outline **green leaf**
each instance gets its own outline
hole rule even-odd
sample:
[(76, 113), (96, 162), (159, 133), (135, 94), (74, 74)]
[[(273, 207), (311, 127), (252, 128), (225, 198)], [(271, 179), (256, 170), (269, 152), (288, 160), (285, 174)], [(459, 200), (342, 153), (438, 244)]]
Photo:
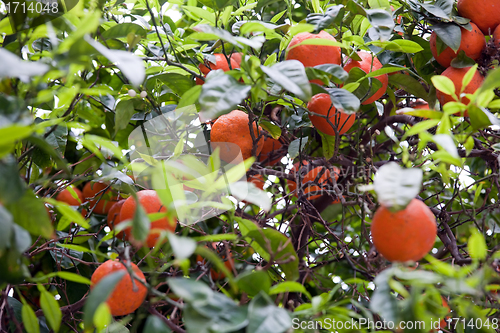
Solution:
[(176, 258), (180, 260), (189, 258), (194, 252), (196, 248), (197, 244), (192, 238), (176, 236), (176, 235), (172, 233), (167, 234), (168, 239)]
[(100, 331), (104, 329), (111, 323), (112, 319), (112, 318), (109, 307), (106, 303), (102, 303), (101, 302), (94, 313), (93, 319), (93, 323), (97, 330)]
[(311, 298), (311, 294), (307, 291), (303, 285), (297, 282), (293, 281), (286, 281), (275, 285), (270, 289), (269, 294), (270, 295), (271, 295), (290, 292), (302, 293), (306, 295), (310, 300)]
[(402, 74), (396, 74), (389, 76), (389, 84), (399, 87), (403, 89), (409, 93), (414, 95), (420, 98), (427, 99), (428, 94), (420, 82), (414, 78), (408, 75)]
[(461, 94), (463, 91), (469, 84), (472, 80), (477, 71), (478, 65), (476, 64), (470, 68), (464, 76), (462, 80), (462, 89)]
[[(141, 204), (136, 204), (136, 208), (132, 222), (132, 236), (134, 240), (139, 242), (143, 242), (147, 239), (150, 229), (151, 224), (149, 219), (144, 209)], [(135, 202), (139, 202), (136, 193), (132, 193), (135, 200)]]
[(473, 104), (469, 104), (468, 109), (471, 124), (474, 130), (479, 130), (477, 129), (485, 128), (491, 125), (500, 125), (500, 119), (496, 116), (484, 108), (479, 108)]
[(312, 96), (311, 87), (305, 71), (304, 65), (297, 60), (285, 60), (287, 61), (280, 62), (270, 67), (262, 66), (260, 67), (264, 73), (276, 83), (285, 89), (294, 94), (305, 102), (309, 101)]
[(251, 89), (251, 87), (239, 83), (230, 75), (223, 74), (215, 77), (209, 77), (203, 86), (199, 98), (199, 102), (201, 106), (201, 112), (205, 119), (214, 119), (223, 114), (231, 111), (248, 96)]
[(422, 182), (423, 174), (421, 169), (414, 168), (408, 169), (403, 169), (395, 162), (390, 162), (380, 167), (375, 176), (373, 184), (378, 197), (378, 202), (393, 211), (397, 211), (405, 208), (418, 194), (422, 186)]
[(28, 304), (24, 303), (21, 310), (24, 327), (28, 333), (40, 333), (40, 328), (37, 316), (33, 310)]
[(458, 52), (461, 42), (461, 31), (460, 26), (452, 23), (440, 23), (433, 26), (433, 30), (434, 30), (441, 41), (451, 48), (454, 52)]
[(270, 122), (265, 120), (261, 120), (259, 124), (262, 128), (268, 132), (274, 139), (279, 139), (281, 135), (281, 128), (273, 123)]
[(88, 43), (100, 53), (119, 68), (123, 75), (125, 75), (130, 82), (133, 86), (137, 87), (142, 84), (145, 78), (145, 67), (143, 61), (139, 57), (132, 53), (120, 50), (115, 50), (109, 49), (94, 40), (87, 35), (84, 39)]
[(118, 282), (125, 276), (126, 272), (122, 270), (110, 274), (100, 280), (98, 284), (94, 286), (86, 301), (83, 309), (84, 313), (83, 318), (86, 329), (93, 327), (94, 315), (100, 304), (106, 301), (113, 291)]
[(455, 100), (458, 99), (456, 94), (455, 93), (455, 87), (453, 81), (449, 78), (445, 76), (440, 75), (436, 75), (431, 78), (431, 80), (436, 89), (444, 93), (445, 94), (453, 96)]
[(488, 250), (484, 236), (475, 228), (470, 229), (471, 235), (469, 238), (467, 246), (470, 257), (474, 259), (483, 260), (486, 258)]
[[(326, 10), (324, 14), (319, 13), (317, 9), (313, 10), (316, 12), (309, 14), (306, 18), (306, 22), (309, 24), (315, 25), (315, 32), (319, 32), (327, 28), (338, 18), (342, 17), (345, 10), (343, 5), (335, 5), (330, 7)], [(319, 0), (317, 3), (317, 7), (319, 7)]]
[(59, 271), (60, 272), (55, 272), (55, 276), (56, 275), (63, 279), (74, 282), (82, 284), (91, 285), (91, 280), (85, 277), (78, 274), (72, 273), (71, 272)]
[[(58, 200), (50, 199), (46, 198), (45, 201), (50, 204), (54, 206), (67, 220), (68, 224), (73, 222), (81, 226), (86, 229), (90, 229), (90, 225), (77, 210), (75, 210), (70, 206), (64, 202), (56, 201)], [(58, 230), (62, 229), (60, 225)]]
[(55, 300), (53, 295), (51, 294), (40, 285), (38, 285), (38, 288), (41, 293), (40, 298), (40, 304), (44, 314), (51, 328), (56, 332), (58, 332), (60, 328), (62, 317), (62, 313), (59, 306), (58, 302)]
[(50, 220), (45, 206), (41, 200), (36, 198), (33, 192), (29, 191), (26, 191), (23, 197), (16, 202), (5, 206), (13, 216), (15, 223), (27, 230), (31, 234), (35, 236), (41, 236), (48, 239), (52, 238), (53, 230), (52, 224)]
[(241, 290), (247, 293), (250, 297), (257, 295), (261, 291), (268, 293), (271, 286), (271, 281), (268, 273), (263, 271), (255, 271), (240, 273), (236, 279), (236, 282)]
[(387, 11), (382, 9), (365, 9), (366, 16), (371, 24), (378, 34), (380, 40), (382, 41), (389, 40), (392, 36), (392, 34), (395, 24), (391, 14)]
[(490, 70), (478, 91), (483, 92), (487, 90), (492, 90), (497, 88), (500, 87), (500, 68), (495, 68), (497, 69), (491, 70)]
[(303, 137), (301, 138), (295, 139), (295, 140), (291, 142), (288, 148), (288, 155), (289, 153), (291, 159), (293, 159), (299, 155), (300, 151), (302, 151), (306, 145), (308, 141), (309, 137)]
[(328, 159), (332, 158), (334, 153), (335, 149), (336, 136), (333, 136), (325, 134), (318, 130), (318, 132), (320, 135), (322, 139), (322, 144), (323, 156), (327, 159)]
[(435, 126), (440, 123), (440, 119), (429, 119), (431, 120), (426, 120), (418, 123), (413, 126), (404, 134), (403, 139), (406, 139), (407, 137), (415, 135), (425, 131)]
[(170, 333), (172, 332), (160, 317), (155, 315), (149, 315), (147, 319), (144, 328), (144, 332), (165, 333)]
[[(26, 78), (26, 77), (42, 75), (49, 70), (49, 65), (39, 62), (35, 62), (27, 61), (23, 60), (13, 53), (8, 51), (4, 48), (0, 48), (0, 57), (2, 60), (2, 66), (0, 70), (0, 78)], [(11, 139), (9, 137), (5, 137), (0, 129), (0, 142)], [(21, 126), (15, 125), (16, 128)], [(29, 134), (25, 135), (29, 137)]]
[(131, 33), (138, 35), (142, 37), (146, 37), (147, 32), (144, 28), (137, 24), (133, 23), (128, 23), (124, 22), (126, 23), (121, 23), (114, 26), (110, 28), (102, 33), (102, 37), (107, 39), (118, 38), (122, 38), (127, 37)]
[(346, 81), (349, 75), (341, 66), (334, 64), (321, 64), (323, 65), (318, 65), (314, 67), (307, 67), (305, 68), (307, 76), (309, 80), (320, 79), (324, 81), (323, 79), (330, 80), (338, 84), (340, 84)]
[(119, 102), (116, 107), (115, 112), (115, 135), (121, 130), (125, 129), (129, 123), (132, 117), (135, 112), (133, 100), (131, 99), (124, 99)]
[(329, 93), (333, 106), (337, 109), (347, 114), (350, 114), (358, 112), (361, 104), (359, 99), (355, 95), (348, 91), (344, 89), (338, 88), (328, 88), (325, 90)]
[(0, 128), (0, 146), (4, 146), (13, 144), (18, 141), (26, 138), (32, 134), (33, 130), (32, 126), (21, 126), (16, 124), (6, 127)]
[[(287, 280), (294, 281), (298, 278), (298, 257), (289, 238), (277, 230), (269, 228), (263, 228), (250, 231), (243, 236), (253, 239), (260, 246), (253, 248), (266, 260), (270, 260), (272, 256), (275, 261), (286, 262), (279, 264), (279, 266), (285, 274)], [(282, 250), (278, 252), (279, 248), (285, 246), (283, 245), (287, 244)], [(266, 252), (259, 253), (263, 248)]]
[(292, 327), (292, 321), (290, 315), (287, 310), (277, 307), (268, 295), (262, 292), (260, 292), (257, 296), (253, 298), (248, 307), (248, 316), (249, 324), (246, 330), (247, 333), (280, 333), (285, 332)]
[(25, 193), (26, 189), (26, 185), (19, 176), (18, 165), (15, 159), (12, 156), (8, 156), (1, 160), (0, 161), (0, 201), (4, 204), (9, 204), (14, 203), (22, 198)]

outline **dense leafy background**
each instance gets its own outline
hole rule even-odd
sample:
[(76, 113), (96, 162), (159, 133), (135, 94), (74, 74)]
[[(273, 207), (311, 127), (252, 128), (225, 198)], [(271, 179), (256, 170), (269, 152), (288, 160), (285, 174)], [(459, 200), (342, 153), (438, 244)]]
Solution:
[[(449, 317), (488, 320), (489, 327), (465, 327), (465, 331), (494, 331), (499, 303), (495, 291), (499, 284), (497, 257), (499, 224), (498, 183), (500, 139), (496, 112), (500, 105), (495, 89), (500, 87), (499, 72), (481, 63), (480, 69), (489, 76), (468, 107), (456, 102), (435, 110), (436, 90), (448, 91), (451, 83), (434, 76), (444, 70), (432, 59), (428, 39), (433, 28), (453, 48), (457, 42), (457, 24), (468, 24), (456, 14), (453, 0), (426, 1), (350, 0), (323, 1), (229, 0), (147, 0), (111, 1), (81, 0), (67, 14), (45, 23), (21, 17), (11, 21), (0, 8), (0, 225), (0, 330), (38, 332), (106, 331), (111, 332), (284, 332), (292, 329), (292, 319), (309, 320), (425, 320)], [(225, 213), (189, 227), (179, 226), (166, 244), (153, 250), (135, 248), (113, 237), (106, 227), (106, 217), (88, 212), (83, 216), (52, 199), (70, 183), (81, 188), (86, 181), (103, 180), (125, 196), (139, 188), (130, 177), (128, 135), (147, 121), (193, 103), (199, 111), (213, 117), (239, 108), (248, 112), (275, 138), (281, 137), (287, 157), (275, 168), (246, 164), (250, 174), (257, 172), (266, 175), (271, 207), (267, 212), (248, 202), (265, 204), (258, 191), (246, 204), (237, 204)], [(375, 171), (389, 161), (424, 170), (423, 189), (419, 195), (432, 210), (439, 222), (435, 249), (418, 265), (392, 265), (379, 255), (370, 243), (369, 226), (378, 201), (372, 192), (359, 192), (359, 185), (371, 185)], [(148, 300), (131, 316), (112, 319), (101, 304), (107, 294), (89, 291), (90, 276), (99, 263), (118, 256), (129, 257), (144, 270), (150, 289)], [(352, 57), (358, 48), (375, 52), (385, 68), (370, 76), (354, 69), (348, 76), (340, 66), (324, 65), (305, 70), (299, 62), (283, 61), (285, 48), (294, 34), (324, 30), (335, 36), (344, 54)], [(336, 106), (357, 114), (356, 124), (346, 135), (331, 138), (314, 130), (307, 116), (306, 101), (325, 88), (307, 82), (318, 78), (329, 84)], [(289, 194), (286, 185), (292, 160), (342, 168), (336, 187), (313, 202)], [(201, 78), (197, 65), (217, 53), (246, 55), (239, 70), (211, 73), (203, 86), (195, 85), (195, 77)], [(224, 267), (219, 257), (205, 248), (204, 244), (220, 240), (236, 259), (236, 269), (223, 280), (213, 281), (208, 266)], [(381, 100), (358, 108), (359, 102), (381, 84), (369, 77), (391, 72), (389, 88)], [(432, 110), (396, 110), (414, 106), (417, 98), (427, 100)], [(142, 216), (133, 221), (139, 239), (147, 218)], [(198, 265), (194, 251), (210, 259), (208, 265)], [(467, 108), (471, 118), (466, 119), (452, 115)], [(100, 290), (112, 288), (117, 279), (109, 278)], [(456, 66), (470, 64), (470, 59), (460, 58)], [(448, 302), (452, 315), (442, 305), (442, 297)], [(295, 329), (299, 332), (314, 332), (314, 329)]]

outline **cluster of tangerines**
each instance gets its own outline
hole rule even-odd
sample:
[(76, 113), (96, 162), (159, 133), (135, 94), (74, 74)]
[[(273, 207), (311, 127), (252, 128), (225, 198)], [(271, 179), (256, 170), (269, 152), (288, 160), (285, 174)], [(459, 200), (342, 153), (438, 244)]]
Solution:
[[(111, 230), (115, 229), (117, 225), (133, 218), (137, 208), (137, 202), (132, 195), (125, 200), (107, 184), (100, 182), (87, 182), (82, 190), (70, 185), (71, 190), (66, 188), (57, 195), (56, 200), (63, 202), (71, 206), (86, 206), (94, 213), (101, 215), (107, 215), (107, 223)], [(145, 277), (141, 270), (133, 263), (125, 261), (109, 260), (99, 266), (91, 276), (92, 288), (103, 278), (118, 271), (126, 271), (125, 275), (117, 284), (114, 290), (106, 301), (113, 316), (122, 316), (133, 312), (142, 304), (148, 293), (145, 281)], [(157, 245), (162, 231), (174, 232), (178, 221), (174, 218), (162, 217), (151, 222), (151, 228), (144, 245), (152, 247)], [(139, 203), (147, 214), (168, 212), (166, 208), (162, 203), (156, 191), (152, 190), (141, 190), (136, 193)], [(228, 257), (224, 252), (220, 255), (226, 267), (230, 271), (234, 270), (234, 260), (230, 251)], [(119, 238), (140, 244), (134, 241), (130, 226), (126, 228), (115, 236)], [(211, 268), (210, 273), (212, 280), (220, 280), (225, 278), (225, 274), (217, 269)], [(206, 261), (201, 256), (197, 256), (196, 260), (199, 265), (206, 265)], [(214, 243), (207, 246), (213, 250), (220, 250), (218, 244)], [(83, 208), (82, 215), (87, 216), (87, 209)], [(127, 265), (131, 269), (132, 275), (128, 272)]]
[[(492, 38), (497, 45), (500, 41), (500, 7), (497, 1), (491, 0), (459, 0), (457, 6), (459, 15), (471, 20), (470, 24), (472, 28), (470, 31), (461, 26), (461, 40), (459, 48), (456, 53), (451, 47), (447, 47), (439, 53), (438, 46), (438, 37), (436, 32), (432, 32), (430, 40), (430, 48), (433, 55), (437, 62), (442, 66), (446, 68), (441, 75), (449, 78), (454, 83), (456, 96), (459, 96), (461, 91), (464, 94), (472, 94), (482, 85), (484, 78), (480, 72), (476, 71), (471, 81), (466, 87), (462, 87), (462, 82), (465, 75), (471, 67), (460, 68), (456, 68), (451, 65), (453, 61), (462, 50), (467, 57), (477, 61), (481, 56), (483, 51), (486, 47), (486, 36), (492, 34)], [(455, 101), (454, 97), (437, 90), (437, 98), (442, 106), (449, 102)], [(467, 105), (470, 100), (465, 96), (461, 96), (459, 101)], [(466, 111), (463, 116), (469, 116)]]

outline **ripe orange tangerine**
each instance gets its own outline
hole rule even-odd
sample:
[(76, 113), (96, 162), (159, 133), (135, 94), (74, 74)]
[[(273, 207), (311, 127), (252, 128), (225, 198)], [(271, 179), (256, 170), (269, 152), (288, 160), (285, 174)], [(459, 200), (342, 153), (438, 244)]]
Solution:
[[(346, 63), (344, 67), (345, 71), (349, 72), (355, 67), (362, 69), (365, 73), (369, 73), (377, 70), (382, 68), (382, 65), (378, 59), (379, 58), (374, 57), (372, 53), (365, 51), (359, 51), (358, 54), (361, 59), (361, 61), (354, 60), (350, 58)], [(374, 77), (382, 83), (382, 87), (377, 90), (373, 95), (360, 104), (366, 105), (374, 102), (380, 98), (386, 93), (388, 85), (388, 74), (385, 74)]]
[(77, 188), (71, 185), (70, 186), (76, 194), (78, 198), (75, 198), (70, 190), (66, 188), (57, 195), (56, 200), (59, 201), (64, 202), (71, 206), (79, 206), (84, 202), (84, 198), (82, 192)]
[(109, 186), (105, 184), (100, 182), (87, 182), (83, 189), (83, 195), (85, 199), (89, 201), (89, 207), (91, 210), (94, 206), (93, 212), (99, 214), (104, 215), (108, 213), (112, 205), (118, 201), (118, 195), (109, 187), (103, 194), (102, 192)]
[(384, 206), (380, 206), (375, 213), (372, 221), (371, 232), (373, 243), (378, 252), (388, 260), (394, 262), (419, 261), (432, 249), (437, 235), (437, 229), (435, 217), (429, 208), (420, 200), (413, 199), (405, 209), (396, 212), (392, 212)]
[(340, 134), (344, 134), (351, 128), (354, 123), (356, 118), (356, 114), (347, 114), (339, 110), (338, 112), (333, 105), (330, 96), (324, 92), (313, 96), (307, 106), (310, 111), (320, 115), (309, 114), (309, 118), (316, 129), (328, 135), (335, 136), (334, 126), (336, 126)]
[[(211, 146), (214, 151), (218, 146), (220, 150), (220, 158), (229, 163), (231, 162), (239, 155), (240, 151), (244, 160), (245, 160), (251, 157), (254, 144), (251, 134), (249, 124), (249, 117), (244, 111), (234, 110), (229, 113), (221, 116), (216, 120), (212, 127), (210, 136)], [(262, 129), (259, 125), (257, 130), (257, 124), (252, 123), (252, 131), (255, 139), (257, 139), (256, 155), (258, 156), (262, 150), (264, 143), (264, 139), (261, 135)]]
[(478, 26), (485, 35), (488, 35), (493, 32), (498, 25), (500, 25), (500, 3), (496, 0), (458, 0), (457, 5), (459, 15), (469, 19)]
[[(461, 97), (459, 96), (462, 89), (462, 84), (463, 78), (471, 67), (464, 68), (460, 68), (448, 67), (441, 75), (445, 76), (449, 78), (453, 81), (455, 88), (455, 93), (462, 103), (467, 104), (471, 101), (466, 97)], [(473, 77), (471, 81), (464, 90), (463, 94), (473, 94), (482, 84), (485, 78), (477, 70)], [(452, 95), (448, 95), (438, 90), (437, 89), (436, 96), (442, 106), (451, 101), (455, 101)], [(464, 116), (468, 116), (467, 112), (465, 112)]]
[[(110, 209), (107, 216), (107, 224), (111, 230), (114, 230), (115, 226), (119, 224), (120, 220), (120, 215), (121, 209), (123, 205), (126, 200), (124, 199), (113, 204), (113, 205)], [(119, 238), (121, 238), (123, 234), (121, 231), (120, 233), (116, 235)]]
[[(156, 191), (152, 190), (143, 190), (136, 193), (141, 205), (147, 214), (165, 212), (168, 210), (163, 205)], [(146, 245), (151, 248), (155, 245), (159, 238), (159, 234), (164, 230), (174, 232), (177, 224), (177, 220), (175, 217), (171, 220), (166, 217), (151, 222), (150, 231), (146, 241)], [(137, 204), (134, 198), (131, 196), (124, 202), (120, 212), (119, 221), (115, 225), (123, 222), (126, 220), (133, 219), (136, 209)], [(131, 227), (127, 227), (124, 231), (126, 239), (132, 239)]]
[(482, 50), (486, 47), (486, 43), (485, 36), (477, 26), (477, 25), (471, 22), (472, 30), (471, 32), (461, 27), (461, 43), (457, 53), (450, 47), (448, 47), (438, 54), (437, 47), (437, 35), (435, 31), (432, 32), (430, 39), (430, 48), (433, 55), (437, 62), (444, 67), (449, 67), (453, 59), (457, 57), (458, 54), (462, 49), (468, 57), (477, 60), (481, 55)]
[[(212, 70), (216, 70), (221, 69), (225, 72), (233, 69), (240, 68), (239, 63), (237, 60), (237, 56), (231, 57), (230, 58), (231, 69), (229, 66), (228, 61), (224, 55), (223, 54), (218, 53), (214, 54), (215, 58), (215, 64), (205, 59), (205, 63), (199, 65), (199, 69), (205, 77)], [(198, 78), (195, 79), (197, 85), (203, 85), (204, 81)], [(240, 63), (241, 61), (241, 55), (240, 57)]]
[[(134, 312), (144, 301), (147, 295), (147, 289), (143, 284), (136, 280), (132, 281), (132, 279), (123, 263), (112, 260), (108, 260), (99, 266), (94, 272), (91, 277), (92, 284), (91, 287), (92, 290), (99, 281), (108, 275), (120, 271), (125, 271), (125, 274), (122, 278), (116, 285), (113, 291), (106, 302), (109, 307), (110, 311), (113, 316), (123, 316)], [(130, 263), (133, 271), (137, 278), (141, 280), (146, 281), (145, 277), (141, 270), (134, 263)]]
[(271, 166), (275, 165), (280, 162), (284, 154), (277, 152), (283, 147), (282, 143), (278, 140), (274, 139), (270, 137), (265, 137), (264, 142), (261, 152), (259, 156), (259, 162), (263, 162), (266, 161), (265, 165)]
[[(331, 174), (330, 170), (325, 169), (321, 165), (315, 168), (307, 172), (307, 173), (302, 179), (302, 185), (312, 182), (319, 184), (317, 185), (308, 185), (304, 190), (305, 195), (309, 194), (307, 193), (321, 191), (324, 187), (328, 185)], [(294, 195), (297, 196), (297, 185), (295, 181), (287, 180), (287, 182), (290, 192), (295, 191)], [(296, 162), (291, 172), (294, 175), (300, 171), (301, 166), (299, 162)], [(340, 173), (340, 169), (334, 166), (333, 171), (335, 179), (338, 180)], [(313, 200), (319, 198), (321, 194), (307, 196), (307, 200)], [(306, 166), (310, 163), (304, 160), (302, 162), (302, 167)]]
[[(287, 47), (285, 57), (286, 60), (298, 60), (306, 67), (312, 67), (324, 64), (334, 64), (341, 65), (341, 50), (339, 46), (323, 45), (310, 45), (304, 44), (294, 47), (294, 46), (299, 44), (306, 40), (313, 39), (336, 41), (334, 37), (325, 31), (321, 31), (320, 33), (316, 34), (305, 32), (300, 33), (294, 36)], [(323, 85), (322, 81), (318, 79), (310, 81), (319, 85)]]

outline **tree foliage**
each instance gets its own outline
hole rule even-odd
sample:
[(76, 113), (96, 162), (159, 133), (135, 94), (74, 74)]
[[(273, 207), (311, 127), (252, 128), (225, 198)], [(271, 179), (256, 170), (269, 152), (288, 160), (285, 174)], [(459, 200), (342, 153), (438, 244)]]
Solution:
[[(0, 331), (25, 332), (316, 332), (333, 321), (347, 323), (422, 321), (425, 325), (414, 330), (427, 332), (443, 318), (463, 318), (451, 321), (446, 331), (498, 331), (498, 276), (499, 190), (499, 137), (500, 79), (497, 44), (491, 39), (477, 64), (461, 52), (451, 65), (458, 68), (472, 67), (462, 82), (465, 88), (477, 68), (486, 80), (465, 104), (430, 52), (429, 33), (437, 31), (439, 49), (460, 47), (460, 26), (467, 28), (469, 20), (458, 15), (454, 1), (325, 0), (172, 0), (108, 1), (82, 0), (45, 13), (13, 11), (14, 2), (0, 2), (0, 240)], [(390, 263), (379, 254), (370, 239), (370, 223), (379, 203), (393, 202), (402, 206), (416, 196), (430, 208), (438, 222), (438, 235), (432, 251), (418, 263)], [(175, 234), (163, 232), (156, 248), (141, 247), (154, 220), (165, 213), (150, 213), (138, 208), (133, 219), (110, 231), (105, 215), (96, 214), (88, 198), (75, 207), (56, 199), (65, 188), (76, 198), (76, 190), (88, 182), (101, 182), (124, 199), (145, 188), (155, 188), (170, 217), (180, 219)], [(258, 135), (279, 139), (283, 146), (276, 153), (282, 160), (273, 166), (255, 157), (237, 164), (225, 164), (218, 149), (210, 155), (210, 121), (235, 109), (244, 110), (263, 129)], [(144, 272), (149, 293), (143, 305), (131, 315), (113, 318), (104, 302), (122, 275), (112, 274), (90, 292), (90, 277), (100, 262), (115, 258), (134, 261)], [(341, 65), (327, 64), (306, 68), (298, 60), (285, 60), (286, 49), (293, 35), (325, 30), (337, 40), (309, 40), (301, 44), (340, 46), (344, 57)], [(318, 93), (328, 93), (335, 108), (356, 116), (356, 123), (345, 135), (329, 136), (312, 127), (306, 103)], [(318, 167), (333, 170), (334, 165), (340, 169), (338, 180), (331, 176), (328, 186), (315, 188), (320, 197), (309, 201), (306, 186), (319, 184), (300, 183), (306, 173)], [(369, 74), (357, 69), (346, 72), (342, 67), (349, 57), (358, 61), (358, 49), (375, 54), (384, 67)], [(232, 56), (241, 52), (240, 67), (201, 73), (199, 64), (214, 65), (214, 53), (222, 53), (230, 65)], [(368, 105), (361, 104), (382, 86), (376, 76), (389, 74), (389, 87), (381, 99)], [(375, 179), (376, 172), (391, 161), (410, 171), (398, 170)], [(440, 106), (436, 99), (437, 90), (453, 96), (455, 101)], [(262, 189), (247, 182), (245, 177), (260, 174), (266, 182)], [(132, 226), (133, 241), (126, 241), (116, 233)], [(91, 199), (110, 200), (104, 190)], [(292, 194), (289, 183), (303, 184)], [(429, 108), (416, 108), (425, 100)], [(301, 169), (291, 171), (297, 161)], [(374, 330), (366, 325), (358, 331)], [(351, 331), (338, 327), (330, 331)]]

